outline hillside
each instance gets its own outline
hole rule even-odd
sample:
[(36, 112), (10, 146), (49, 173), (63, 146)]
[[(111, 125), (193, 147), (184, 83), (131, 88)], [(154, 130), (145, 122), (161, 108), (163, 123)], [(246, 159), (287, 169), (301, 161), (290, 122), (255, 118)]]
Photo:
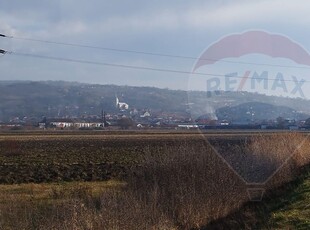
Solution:
[(226, 106), (218, 109), (216, 112), (218, 119), (223, 120), (236, 121), (240, 121), (240, 122), (244, 121), (259, 120), (266, 120), (266, 118), (272, 120), (276, 120), (279, 116), (281, 117), (299, 120), (307, 119), (308, 117), (307, 115), (299, 112), (289, 107), (285, 106), (280, 106), (259, 102), (250, 102), (232, 106)]
[(21, 117), (25, 116), (32, 117), (50, 116), (48, 117), (79, 116), (84, 114), (93, 115), (99, 115), (102, 109), (109, 112), (116, 112), (115, 103), (115, 95), (129, 104), (131, 108), (143, 109), (144, 108), (151, 108), (154, 110), (163, 110), (175, 112), (185, 111), (186, 92), (182, 91), (175, 91), (164, 89), (159, 89), (148, 87), (136, 87), (108, 85), (93, 85), (76, 83), (62, 82), (0, 82), (0, 120), (7, 120), (12, 117), (16, 116)]
[[(215, 115), (220, 117), (227, 112), (229, 108), (245, 103), (253, 102), (266, 103), (272, 105), (289, 107), (287, 116), (292, 116), (292, 113), (300, 113), (310, 114), (310, 101), (302, 99), (294, 99), (281, 97), (269, 96), (244, 92), (225, 92), (209, 97), (206, 92), (161, 89), (152, 87), (141, 87), (91, 84), (86, 84), (73, 82), (53, 81), (39, 82), (23, 81), (19, 82), (9, 81), (2, 81), (0, 84), (0, 121), (7, 121), (14, 117), (33, 117), (39, 119), (43, 116), (54, 117), (76, 116), (87, 115), (99, 115), (102, 109), (110, 113), (117, 112), (115, 105), (115, 97), (116, 95), (123, 101), (129, 104), (129, 108), (144, 109), (146, 108), (155, 111), (161, 111), (175, 113), (190, 113), (195, 117), (205, 114)], [(268, 105), (262, 112), (268, 109)], [(275, 118), (278, 114), (273, 115)]]

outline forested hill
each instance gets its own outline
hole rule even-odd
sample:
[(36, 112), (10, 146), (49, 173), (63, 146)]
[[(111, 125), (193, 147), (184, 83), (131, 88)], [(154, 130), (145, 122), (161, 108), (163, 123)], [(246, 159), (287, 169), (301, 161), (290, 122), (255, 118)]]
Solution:
[(230, 106), (236, 106), (243, 103), (254, 102), (262, 102), (279, 106), (287, 106), (301, 113), (306, 113), (310, 114), (310, 101), (301, 99), (293, 99), (242, 92), (221, 92), (220, 94), (209, 97), (206, 92), (190, 92), (179, 90), (160, 89), (153, 87), (139, 87), (108, 85), (86, 84), (73, 82), (51, 81), (39, 82), (23, 81), (19, 82), (9, 81), (2, 81), (0, 84), (0, 121), (6, 121), (13, 117), (39, 117), (46, 116), (50, 117), (79, 116), (86, 114), (100, 114), (102, 109), (108, 112), (116, 112), (115, 101), (115, 95), (119, 97), (120, 101), (128, 103), (130, 109), (134, 108), (139, 109), (148, 109), (167, 112), (189, 112), (199, 110), (199, 114), (215, 112), (220, 108)]
[(67, 82), (55, 82), (50, 81), (46, 82), (0, 82), (0, 120), (6, 120), (11, 117), (18, 116), (38, 117), (39, 116), (78, 116), (84, 114), (100, 114), (102, 109), (108, 112), (116, 112), (115, 103), (115, 97), (118, 96), (120, 100), (129, 104), (130, 108), (135, 108), (139, 109), (150, 108), (156, 110), (162, 110), (174, 112), (179, 111), (185, 111), (186, 105), (187, 95), (185, 91), (176, 91), (165, 89), (161, 89), (149, 87), (136, 87), (108, 85), (95, 85)]

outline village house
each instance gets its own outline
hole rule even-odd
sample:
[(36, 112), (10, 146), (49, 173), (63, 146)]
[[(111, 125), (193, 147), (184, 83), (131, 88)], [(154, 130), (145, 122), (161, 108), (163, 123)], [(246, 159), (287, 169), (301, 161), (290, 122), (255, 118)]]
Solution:
[(49, 126), (53, 126), (57, 128), (66, 128), (73, 127), (74, 125), (74, 121), (71, 119), (64, 119), (60, 118), (58, 119), (52, 119), (48, 121), (47, 120), (47, 124), (49, 124)]
[(97, 118), (91, 119), (87, 119), (83, 120), (75, 119), (58, 118), (54, 119), (50, 119), (45, 122), (40, 122), (39, 125), (40, 128), (44, 128), (50, 126), (50, 127), (61, 128), (95, 128), (104, 127), (104, 124), (101, 119), (95, 119)]

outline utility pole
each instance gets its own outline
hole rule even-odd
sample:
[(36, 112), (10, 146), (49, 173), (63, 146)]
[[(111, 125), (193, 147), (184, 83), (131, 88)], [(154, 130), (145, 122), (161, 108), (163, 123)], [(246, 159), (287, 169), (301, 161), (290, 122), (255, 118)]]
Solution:
[(106, 114), (104, 110), (104, 125), (105, 127), (107, 123), (106, 120)]
[(103, 127), (107, 126), (106, 125), (106, 114), (104, 110), (102, 110), (101, 113), (102, 128)]

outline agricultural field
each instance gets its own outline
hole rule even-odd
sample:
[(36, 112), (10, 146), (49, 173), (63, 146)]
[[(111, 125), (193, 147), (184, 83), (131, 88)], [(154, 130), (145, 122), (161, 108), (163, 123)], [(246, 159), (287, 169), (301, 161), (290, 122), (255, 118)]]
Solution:
[[(288, 192), (281, 188), (302, 175), (309, 175), (305, 173), (310, 161), (308, 133), (279, 133), (237, 132), (207, 133), (178, 131), (170, 132), (155, 131), (157, 132), (52, 132), (4, 133), (0, 134), (0, 229), (159, 229), (181, 229), (244, 228), (276, 226), (284, 227), (283, 220), (285, 215), (292, 215), (287, 201), (280, 211), (273, 201), (273, 197), (282, 197), (274, 191), (283, 191), (284, 195)], [(262, 203), (253, 205), (248, 194), (248, 187), (259, 183), (267, 193)], [(307, 223), (306, 211), (302, 211), (301, 225)], [(308, 187), (301, 188), (294, 186), (295, 193), (304, 192)], [(301, 207), (302, 202), (295, 206), (291, 203), (291, 207)], [(290, 226), (294, 226), (293, 220), (288, 219)]]
[(193, 147), (199, 143), (207, 144), (207, 137), (211, 141), (216, 142), (224, 137), (225, 143), (238, 142), (244, 140), (244, 134), (234, 134), (234, 136), (230, 133), (204, 135), (198, 132), (186, 132), (146, 132), (142, 133), (136, 132), (102, 132), (98, 133), (86, 132), (52, 132), (44, 133), (40, 132), (16, 133), (0, 134), (0, 183), (27, 183), (31, 182), (35, 183), (67, 181), (103, 181), (115, 178), (122, 179), (131, 168), (138, 165), (143, 161), (145, 154), (160, 154), (163, 148), (169, 146), (176, 149), (181, 145), (185, 143)]
[(169, 134), (165, 133), (159, 134), (117, 134), (111, 133), (95, 134), (50, 134), (44, 135), (40, 134), (10, 135), (0, 135), (0, 183), (25, 183), (32, 182), (37, 183), (48, 182), (71, 181), (100, 181), (124, 177), (130, 168), (140, 164), (146, 153), (158, 152), (165, 146), (172, 146), (176, 147), (181, 143), (185, 141), (189, 142), (194, 145), (198, 142), (203, 142), (204, 140), (200, 134)]

